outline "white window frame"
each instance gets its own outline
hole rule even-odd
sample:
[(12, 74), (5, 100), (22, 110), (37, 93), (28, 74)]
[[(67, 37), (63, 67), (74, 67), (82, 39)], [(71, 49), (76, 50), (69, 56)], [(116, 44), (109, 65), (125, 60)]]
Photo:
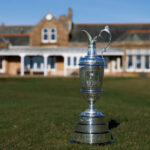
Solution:
[(123, 71), (122, 67), (124, 66), (121, 66), (122, 62), (122, 59), (119, 55), (119, 58), (118, 56), (116, 60), (117, 62), (117, 70), (118, 72), (122, 72)]
[[(57, 29), (54, 27), (50, 28), (44, 27), (42, 30), (41, 36), (42, 42), (43, 43), (56, 43), (57, 41)], [(44, 30), (47, 29), (47, 35), (48, 39), (46, 41), (44, 38), (45, 33)], [(53, 33), (52, 34), (52, 29), (56, 30), (55, 31), (54, 33), (55, 35), (55, 39), (52, 39), (51, 36)]]
[[(41, 33), (42, 37), (42, 43), (48, 43), (49, 41), (49, 29), (45, 27), (42, 29), (42, 35)], [(44, 38), (45, 33), (44, 30), (47, 29), (47, 33), (48, 39), (46, 41)]]
[[(112, 60), (112, 72), (117, 72), (117, 58), (113, 59)], [(116, 69), (115, 67), (116, 65)]]
[[(71, 66), (68, 67), (72, 67), (70, 68), (75, 69), (79, 67), (78, 64), (78, 57), (81, 58), (79, 56), (75, 55), (73, 56), (71, 56)], [(74, 57), (76, 57), (76, 65), (74, 65)]]
[[(43, 65), (44, 61), (42, 56), (36, 56), (35, 59), (36, 57), (35, 62), (36, 60), (36, 66), (35, 64), (36, 68), (35, 69), (39, 71), (43, 70)], [(38, 62), (37, 61), (38, 57), (41, 57), (40, 68), (38, 68)]]
[[(129, 55), (126, 56), (126, 68), (127, 72), (133, 72), (134, 70), (134, 55), (129, 54)], [(129, 56), (132, 56), (132, 68), (128, 68), (129, 58)]]
[[(73, 65), (74, 67), (77, 66), (77, 56), (74, 56), (73, 59)], [(76, 61), (75, 62), (75, 60), (76, 60)]]
[[(28, 58), (27, 70), (28, 69), (30, 69), (30, 71), (37, 72), (44, 70), (43, 69), (44, 64), (43, 66), (44, 63), (43, 61), (44, 61), (43, 59), (41, 63), (40, 65), (40, 68), (37, 67), (37, 58), (38, 56), (32, 56), (32, 58), (31, 58), (27, 56)], [(33, 68), (31, 68), (31, 64), (30, 63), (31, 59), (33, 59)], [(42, 57), (42, 59), (44, 58), (41, 56), (39, 57)]]
[[(146, 54), (148, 55), (145, 54), (144, 57), (144, 72), (150, 72), (150, 59), (150, 55)], [(149, 68), (148, 69), (145, 67), (146, 59), (145, 60), (146, 57), (147, 55), (149, 57)]]
[[(66, 68), (71, 69), (75, 69), (79, 68), (79, 61), (81, 56), (79, 55), (75, 55), (69, 54), (71, 55), (66, 55), (66, 59), (67, 57), (66, 62)], [(68, 57), (70, 57), (70, 66), (68, 66)], [(76, 65), (74, 65), (74, 57), (76, 57)]]
[[(55, 27), (53, 27), (49, 29), (49, 34), (50, 34), (49, 38), (49, 42), (52, 43), (56, 43), (57, 41), (57, 31)], [(52, 29), (54, 29), (55, 30), (54, 35), (55, 35), (55, 39), (52, 39), (51, 37), (53, 33), (52, 34)]]
[(0, 68), (0, 73), (5, 73), (5, 63), (6, 65), (5, 60), (2, 56), (0, 56), (2, 60), (2, 68)]
[[(150, 50), (146, 49), (148, 50), (139, 49), (135, 50), (134, 48), (133, 50), (129, 50), (127, 51), (126, 62), (126, 71), (129, 72), (150, 72), (150, 68), (148, 69), (145, 68), (145, 61), (146, 61), (145, 57), (148, 56), (149, 56), (149, 66), (150, 64)], [(129, 56), (132, 56), (132, 59), (133, 67), (129, 69), (128, 66), (128, 62)], [(140, 56), (141, 58), (141, 67), (139, 68), (137, 68), (137, 56)]]
[[(48, 64), (48, 60), (47, 61), (47, 67), (48, 71), (50, 71), (55, 72), (57, 67), (56, 58), (56, 56), (50, 56), (46, 59), (52, 59), (50, 58), (53, 57), (55, 58), (55, 68), (51, 68), (51, 64), (52, 63)], [(49, 60), (50, 62), (52, 61), (50, 60)]]
[[(142, 55), (141, 54), (137, 54), (136, 56), (136, 60), (135, 63), (136, 61), (135, 66), (136, 66), (135, 69), (136, 67), (135, 71), (137, 72), (141, 72), (142, 70)], [(140, 66), (141, 64), (140, 68), (137, 68), (137, 56), (140, 56)]]
[(104, 72), (110, 72), (110, 60), (109, 56), (105, 56), (104, 57), (104, 63), (105, 61), (105, 57), (109, 58), (108, 59), (108, 62), (107, 66), (109, 67), (105, 68), (104, 67)]
[[(134, 72), (135, 71), (136, 63), (136, 57), (135, 59), (136, 55), (135, 57), (136, 53), (136, 50), (134, 49), (128, 49), (126, 52), (126, 71), (129, 72)], [(132, 56), (132, 68), (128, 68), (128, 64), (129, 56)]]
[[(71, 57), (69, 56), (67, 56), (67, 67), (71, 67)], [(70, 65), (68, 65), (68, 60), (70, 57)]]

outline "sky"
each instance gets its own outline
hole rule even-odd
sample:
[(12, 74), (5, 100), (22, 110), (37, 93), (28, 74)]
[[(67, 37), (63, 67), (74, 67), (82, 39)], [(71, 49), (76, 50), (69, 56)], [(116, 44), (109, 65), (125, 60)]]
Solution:
[(150, 23), (150, 0), (0, 0), (0, 24), (4, 23), (6, 25), (33, 25), (37, 24), (48, 12), (52, 13), (57, 19), (60, 15), (67, 15), (68, 8), (72, 8), (73, 18), (73, 23), (128, 23)]

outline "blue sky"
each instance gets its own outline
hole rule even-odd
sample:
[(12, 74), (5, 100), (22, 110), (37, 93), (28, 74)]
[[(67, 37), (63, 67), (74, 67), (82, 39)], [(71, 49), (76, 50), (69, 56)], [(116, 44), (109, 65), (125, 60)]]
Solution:
[(0, 24), (3, 23), (6, 25), (32, 25), (37, 24), (44, 15), (48, 12), (50, 12), (57, 18), (61, 15), (67, 15), (67, 11), (69, 7), (72, 8), (73, 14), (73, 22), (76, 23), (150, 23), (150, 0), (0, 0)]

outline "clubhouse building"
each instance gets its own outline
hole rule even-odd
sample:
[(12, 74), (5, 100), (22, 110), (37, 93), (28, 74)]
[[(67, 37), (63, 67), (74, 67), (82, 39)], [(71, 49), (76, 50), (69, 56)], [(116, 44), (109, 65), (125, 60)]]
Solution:
[[(72, 21), (72, 10), (68, 8), (68, 12), (67, 16), (63, 15), (56, 19), (51, 13), (47, 13), (35, 26), (12, 26), (0, 25), (0, 75), (15, 75), (28, 76), (33, 75), (56, 76), (66, 76), (77, 75), (79, 70), (78, 65), (80, 57), (86, 56), (87, 51), (87, 44), (86, 39), (80, 31), (84, 29), (86, 30), (93, 36), (97, 35), (101, 29), (103, 29), (106, 24), (74, 24)], [(150, 74), (150, 23), (146, 23), (144, 24), (141, 23), (137, 24), (108, 24), (112, 33), (112, 42), (106, 53), (104, 53), (105, 63), (105, 75), (112, 76), (136, 76), (140, 75), (149, 76)], [(104, 47), (104, 41), (99, 41), (97, 44), (97, 51), (99, 56), (101, 53), (101, 48)]]

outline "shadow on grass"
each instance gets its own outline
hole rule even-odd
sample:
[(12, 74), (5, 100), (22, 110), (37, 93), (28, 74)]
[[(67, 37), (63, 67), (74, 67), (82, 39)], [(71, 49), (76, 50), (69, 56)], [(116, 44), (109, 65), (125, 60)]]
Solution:
[(113, 119), (109, 121), (109, 129), (115, 128), (119, 126), (121, 124), (115, 120), (114, 121)]

